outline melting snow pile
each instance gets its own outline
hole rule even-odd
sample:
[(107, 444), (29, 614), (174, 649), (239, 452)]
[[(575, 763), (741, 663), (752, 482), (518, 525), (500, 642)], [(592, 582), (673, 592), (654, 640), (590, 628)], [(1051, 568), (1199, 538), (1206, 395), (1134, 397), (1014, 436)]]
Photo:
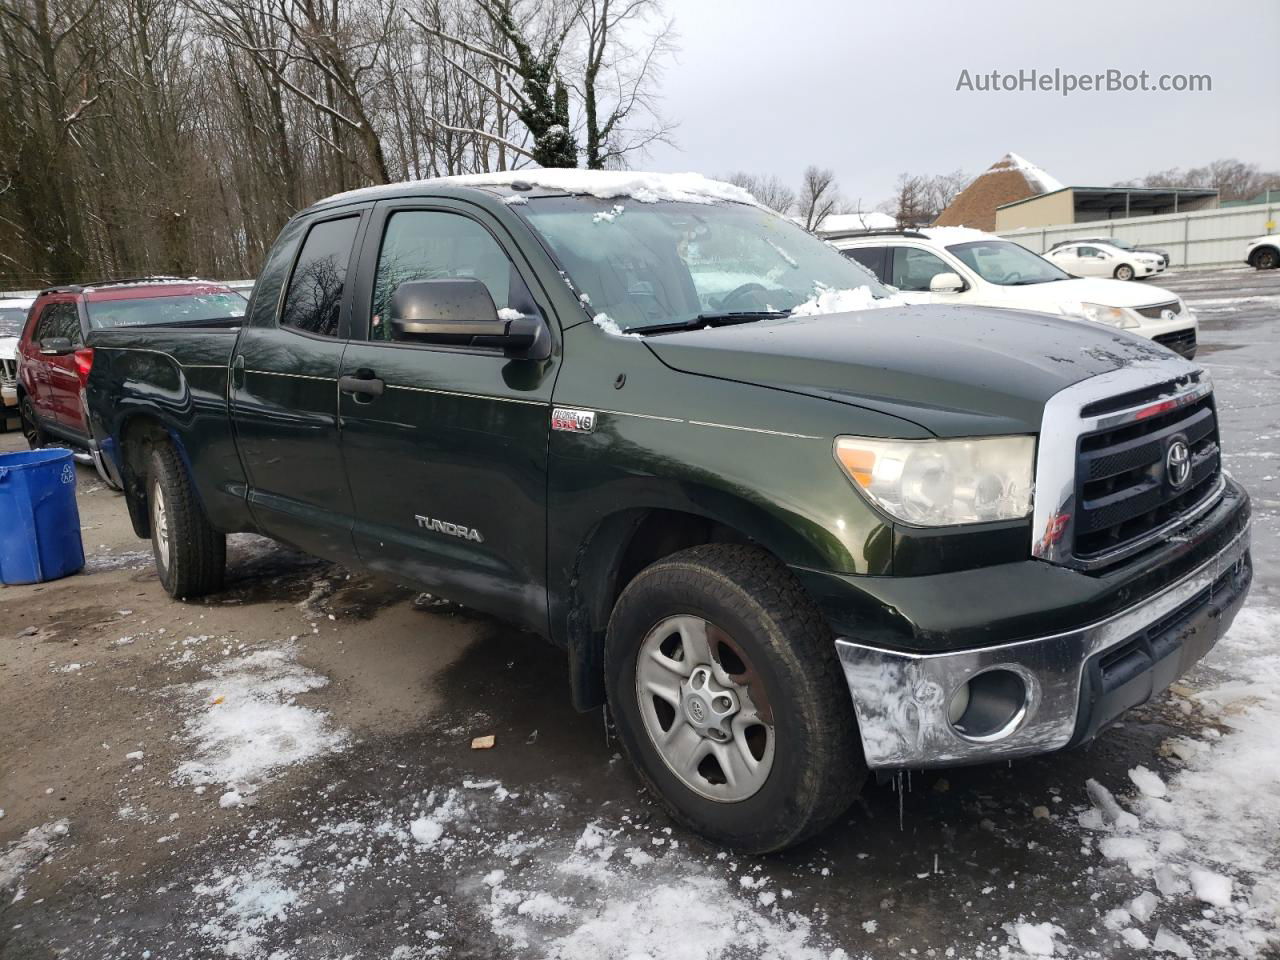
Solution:
[(225, 872), (220, 871), (207, 883), (198, 884), (192, 889), (198, 898), (211, 900), (215, 905), (215, 916), (199, 927), (200, 934), (219, 943), (224, 954), (231, 957), (257, 957), (265, 932), (274, 924), (284, 921), (299, 901), (299, 892), (285, 878), (303, 864), (297, 852), (311, 841), (281, 838), (274, 841), (266, 854), (246, 867)]
[[(180, 764), (176, 776), (182, 781), (195, 784), (225, 784), (244, 793), (280, 769), (344, 747), (348, 734), (333, 727), (327, 712), (295, 703), (295, 696), (326, 686), (328, 679), (297, 664), (295, 648), (259, 650), (207, 668), (210, 677), (180, 687), (194, 708), (194, 714), (184, 724), (184, 736), (195, 745), (195, 757)], [(238, 805), (239, 795), (224, 805)]]
[(857, 287), (840, 289), (829, 288), (819, 289), (814, 295), (791, 310), (791, 317), (814, 316), (818, 315), (899, 306), (905, 302), (896, 297), (874, 297), (868, 287)]
[(0, 892), (17, 886), (25, 872), (49, 855), (53, 842), (67, 835), (69, 828), (67, 819), (61, 819), (31, 829), (19, 840), (12, 842), (4, 852), (0, 854)]
[[(539, 826), (562, 815), (564, 805), (551, 793), (521, 797), (490, 781), (426, 793), (407, 810), (375, 801), (363, 806), (353, 819), (323, 818), (295, 831), (278, 822), (251, 833), (238, 862), (223, 863), (193, 885), (195, 915), (188, 926), (222, 956), (291, 958), (356, 955), (368, 907), (365, 892), (370, 882), (403, 886), (407, 922), (389, 927), (388, 955), (394, 958), (448, 957), (468, 953), (461, 945), (491, 944), (495, 956), (534, 956), (548, 960), (596, 960), (668, 956), (691, 960), (848, 960), (848, 955), (815, 930), (816, 919), (787, 908), (792, 895), (743, 862), (698, 859), (685, 853), (669, 828), (651, 828), (622, 817), (621, 823), (588, 825), (578, 837), (566, 839)], [(356, 930), (356, 939), (346, 941), (348, 928)]]
[(638, 333), (629, 333), (622, 330), (614, 320), (605, 313), (601, 312), (597, 312), (593, 318), (593, 323), (601, 329), (614, 336), (627, 337), (639, 339), (642, 335)]
[[(1260, 957), (1280, 940), (1280, 764), (1277, 760), (1277, 737), (1280, 732), (1280, 611), (1249, 606), (1205, 663), (1228, 671), (1234, 676), (1189, 698), (1229, 731), (1224, 735), (1209, 727), (1200, 739), (1180, 738), (1167, 742), (1164, 749), (1183, 765), (1168, 781), (1141, 765), (1128, 775), (1138, 793), (1127, 807), (1095, 780), (1087, 784), (1094, 807), (1080, 815), (1081, 825), (1100, 834), (1098, 848), (1105, 858), (1123, 864), (1148, 887), (1141, 895), (1111, 909), (1104, 924), (1132, 946), (1146, 946), (1187, 958), (1233, 953), (1245, 957)], [(1190, 911), (1193, 919), (1178, 921)]]

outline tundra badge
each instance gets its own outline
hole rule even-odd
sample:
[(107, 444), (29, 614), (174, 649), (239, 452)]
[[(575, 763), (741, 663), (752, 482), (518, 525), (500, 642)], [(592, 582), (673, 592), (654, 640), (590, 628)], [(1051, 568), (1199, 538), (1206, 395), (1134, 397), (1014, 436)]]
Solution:
[(479, 543), (484, 541), (483, 536), (475, 529), (421, 515), (415, 515), (415, 519), (419, 527)]

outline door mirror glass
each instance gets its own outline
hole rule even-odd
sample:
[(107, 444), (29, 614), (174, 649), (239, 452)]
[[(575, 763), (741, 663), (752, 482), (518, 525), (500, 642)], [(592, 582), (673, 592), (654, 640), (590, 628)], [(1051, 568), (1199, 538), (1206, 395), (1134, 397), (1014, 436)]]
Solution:
[(964, 289), (964, 282), (960, 276), (953, 272), (942, 272), (934, 275), (931, 279), (929, 285), (929, 290), (934, 293), (956, 293)]
[(61, 337), (50, 337), (41, 341), (40, 346), (40, 351), (42, 355), (53, 356), (58, 356), (70, 354), (75, 350), (74, 346), (69, 338)]

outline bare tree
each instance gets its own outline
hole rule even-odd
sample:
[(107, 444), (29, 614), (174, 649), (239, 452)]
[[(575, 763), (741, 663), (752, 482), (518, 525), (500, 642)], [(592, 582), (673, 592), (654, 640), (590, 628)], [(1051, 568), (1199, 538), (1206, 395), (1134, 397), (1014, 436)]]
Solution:
[(238, 0), (0, 0), (0, 283), (0, 287), (27, 288), (57, 282), (159, 272), (252, 276), (287, 218), (320, 197), (351, 188), (394, 180), (516, 168), (534, 162), (551, 165), (616, 166), (671, 130), (657, 111), (661, 65), (672, 50), (672, 33), (658, 0)]
[(833, 170), (810, 165), (804, 172), (801, 188), (797, 202), (799, 216), (806, 230), (812, 231), (817, 229), (825, 217), (835, 211), (840, 202), (840, 195)]
[(775, 175), (756, 175), (739, 171), (722, 178), (728, 182), (747, 190), (758, 201), (765, 206), (785, 216), (790, 214), (796, 206), (797, 198), (796, 193)]
[(1215, 160), (1203, 166), (1185, 169), (1175, 168), (1154, 172), (1138, 179), (1121, 182), (1116, 186), (1173, 187), (1202, 187), (1218, 189), (1221, 200), (1248, 200), (1267, 190), (1280, 191), (1280, 171), (1264, 171), (1256, 164), (1248, 163), (1232, 158)]
[(640, 28), (648, 21), (663, 14), (660, 0), (585, 0), (578, 15), (585, 34), (585, 52), (580, 92), (584, 111), (585, 157), (588, 169), (622, 164), (630, 153), (643, 152), (651, 143), (668, 141), (672, 126), (658, 114), (656, 90), (662, 58), (674, 51), (674, 32), (671, 20), (662, 20), (651, 33), (635, 43), (628, 38), (627, 30)]

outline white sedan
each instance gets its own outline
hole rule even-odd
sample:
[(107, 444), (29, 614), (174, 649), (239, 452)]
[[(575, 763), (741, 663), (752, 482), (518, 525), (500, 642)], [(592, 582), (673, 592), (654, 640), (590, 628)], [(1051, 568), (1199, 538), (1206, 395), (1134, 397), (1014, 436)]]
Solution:
[(1078, 277), (1098, 277), (1131, 280), (1149, 277), (1164, 271), (1164, 260), (1157, 255), (1138, 251), (1128, 251), (1106, 243), (1091, 241), (1066, 244), (1049, 251), (1044, 256), (1068, 273)]

